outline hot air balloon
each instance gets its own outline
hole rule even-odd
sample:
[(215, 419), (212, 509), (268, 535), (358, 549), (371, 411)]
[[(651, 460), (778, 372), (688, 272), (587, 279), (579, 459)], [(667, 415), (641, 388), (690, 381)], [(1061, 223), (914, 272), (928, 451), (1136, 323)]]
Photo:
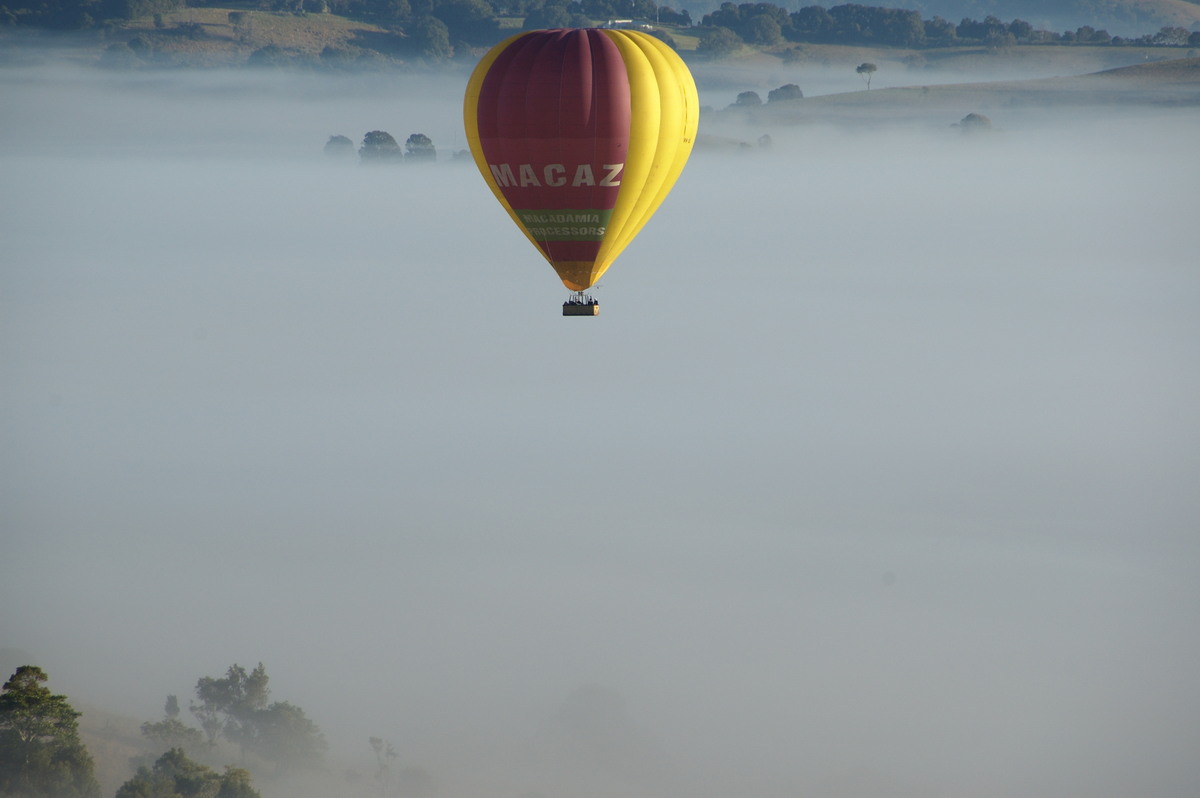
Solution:
[(474, 160), (494, 195), (574, 294), (564, 305), (564, 315), (596, 315), (599, 305), (585, 292), (594, 285), (655, 212), (679, 176), (690, 154), (698, 125), (699, 104), (696, 86), (684, 62), (663, 42), (641, 31), (614, 29), (561, 29), (522, 32), (500, 43), (484, 56), (469, 79), (464, 106), (465, 128)]

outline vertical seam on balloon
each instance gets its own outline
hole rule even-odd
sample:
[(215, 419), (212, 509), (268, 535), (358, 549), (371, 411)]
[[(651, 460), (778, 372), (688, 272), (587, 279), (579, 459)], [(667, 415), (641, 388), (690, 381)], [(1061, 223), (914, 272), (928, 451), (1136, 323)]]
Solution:
[[(682, 60), (663, 43), (653, 37), (630, 31), (629, 39), (646, 58), (656, 77), (655, 84), (659, 89), (660, 125), (654, 151), (654, 157), (647, 183), (639, 195), (629, 219), (619, 232), (613, 251), (619, 252), (633, 240), (661, 205), (681, 173), (691, 152), (698, 120), (698, 99), (695, 95), (694, 81)], [(670, 106), (677, 101), (682, 114), (676, 115)], [(660, 90), (665, 85), (672, 89), (668, 94)], [(681, 116), (682, 120), (677, 124), (669, 121)]]
[[(608, 29), (603, 31), (617, 47), (630, 85), (630, 123), (624, 175), (609, 229), (597, 258), (596, 273), (601, 275), (621, 252), (629, 240), (627, 236), (628, 226), (637, 205), (637, 197), (656, 157), (655, 149), (658, 141), (658, 129), (661, 123), (661, 103), (647, 103), (649, 92), (658, 92), (657, 86), (647, 81), (643, 72), (644, 64), (631, 58), (646, 60), (644, 55), (634, 42), (633, 32)], [(647, 141), (654, 141), (653, 146), (647, 146)]]
[[(655, 83), (658, 87), (659, 125), (653, 159), (647, 177), (647, 182), (634, 206), (627, 223), (621, 232), (624, 243), (628, 244), (637, 235), (665, 198), (664, 186), (668, 191), (677, 176), (675, 168), (686, 130), (686, 117), (677, 126), (672, 120), (678, 117), (667, 112), (672, 101), (678, 101), (679, 75), (659, 47), (656, 39), (647, 35), (636, 35), (629, 38), (646, 59), (656, 78)], [(663, 90), (665, 86), (671, 88), (670, 99)]]

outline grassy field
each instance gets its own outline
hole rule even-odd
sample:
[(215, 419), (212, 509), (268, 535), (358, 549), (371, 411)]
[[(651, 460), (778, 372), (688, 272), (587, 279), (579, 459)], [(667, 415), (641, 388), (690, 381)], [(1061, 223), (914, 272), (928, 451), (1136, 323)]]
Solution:
[(251, 52), (267, 46), (274, 46), (290, 52), (317, 55), (327, 47), (341, 48), (370, 47), (373, 41), (389, 35), (382, 27), (329, 14), (298, 14), (224, 8), (197, 7), (181, 9), (154, 19), (146, 18), (126, 23), (114, 37), (129, 39), (138, 36), (151, 41), (159, 52), (208, 56), (213, 59), (223, 56), (232, 61), (243, 59)]
[[(126, 23), (113, 33), (116, 37), (137, 35), (155, 37), (161, 49), (178, 52), (219, 54), (223, 52), (235, 59), (267, 45), (307, 54), (319, 54), (325, 47), (374, 49), (379, 40), (395, 35), (378, 26), (328, 14), (303, 14), (203, 7), (182, 9), (153, 20), (148, 18)], [(1081, 46), (1017, 46), (998, 52), (981, 47), (955, 47), (918, 50), (790, 43), (769, 49), (744, 48), (742, 52), (728, 60), (733, 64), (753, 62), (772, 63), (826, 64), (871, 61), (882, 65), (950, 67), (970, 73), (993, 65), (1000, 60), (1019, 60), (1031, 69), (1058, 69), (1060, 74), (1078, 74), (1127, 64), (1132, 54), (1151, 60), (1180, 57), (1181, 52), (1152, 48)], [(661, 26), (685, 56), (695, 53), (701, 39), (690, 30)], [(520, 18), (502, 18), (500, 27), (505, 34), (520, 29)]]
[(1136, 65), (1079, 75), (1023, 80), (954, 83), (844, 92), (756, 106), (731, 106), (702, 113), (700, 147), (721, 150), (753, 148), (755, 139), (766, 131), (781, 134), (817, 124), (847, 131), (901, 128), (945, 131), (960, 124), (971, 113), (983, 115), (987, 129), (1008, 127), (1010, 123), (1023, 124), (1065, 114), (1078, 119), (1095, 118), (1095, 110), (1110, 118), (1129, 112), (1158, 113), (1200, 112), (1200, 57)]

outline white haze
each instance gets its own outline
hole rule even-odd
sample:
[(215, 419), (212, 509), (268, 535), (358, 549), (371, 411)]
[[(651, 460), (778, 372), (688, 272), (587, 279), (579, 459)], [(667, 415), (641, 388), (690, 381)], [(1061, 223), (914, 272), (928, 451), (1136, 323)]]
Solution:
[[(640, 796), (1192, 796), (1200, 779), (1200, 549), (1200, 367), (1195, 187), (1200, 184), (1200, 114), (1192, 111), (990, 113), (1001, 133), (970, 140), (949, 125), (974, 108), (922, 126), (854, 132), (819, 127), (773, 130), (774, 151), (697, 152), (668, 202), (601, 283), (599, 319), (562, 319), (563, 287), (498, 207), (472, 166), (448, 160), (461, 146), (461, 76), (327, 78), (238, 73), (112, 75), (46, 66), (7, 67), (0, 76), (0, 643), (35, 654), (58, 693), (145, 719), (231, 664), (266, 664), (275, 698), (299, 704), (331, 738), (332, 758), (367, 759), (369, 735), (394, 740), (405, 763), (427, 768), (444, 798)], [(326, 138), (426, 132), (443, 156), (435, 165), (371, 169), (323, 157)]]

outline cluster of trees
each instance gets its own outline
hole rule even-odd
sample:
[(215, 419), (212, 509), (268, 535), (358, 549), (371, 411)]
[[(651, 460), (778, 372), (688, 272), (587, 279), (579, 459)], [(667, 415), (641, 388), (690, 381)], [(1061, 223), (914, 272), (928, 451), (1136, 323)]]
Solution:
[[(360, 160), (365, 164), (414, 162), (433, 162), (437, 159), (436, 147), (428, 136), (422, 133), (413, 133), (407, 138), (403, 150), (392, 135), (385, 131), (375, 130), (365, 134), (362, 144), (357, 151)], [(329, 138), (324, 147), (325, 154), (331, 157), (352, 157), (355, 153), (355, 147), (351, 139), (343, 135), (334, 135)]]
[[(285, 701), (269, 702), (268, 675), (260, 662), (250, 673), (237, 664), (230, 667), (223, 678), (202, 677), (195, 687), (196, 698), (188, 707), (200, 724), (205, 744), (212, 750), (221, 739), (238, 747), (244, 761), (247, 754), (254, 754), (280, 771), (318, 759), (328, 746), (316, 723), (309, 719), (300, 707)], [(164, 733), (184, 746), (196, 739), (178, 719), (178, 702), (168, 696), (165, 721), (143, 727), (143, 734), (152, 739)]]
[(792, 13), (771, 3), (743, 3), (739, 5), (725, 1), (718, 10), (704, 16), (700, 24), (704, 27), (732, 29), (746, 44), (775, 45), (784, 41), (917, 46), (924, 43), (924, 24), (918, 12), (847, 4), (828, 9), (818, 6), (808, 6)]
[[(768, 92), (768, 103), (774, 103), (802, 99), (804, 94), (797, 84), (786, 84)], [(760, 106), (763, 102), (760, 95), (755, 91), (746, 91), (738, 93), (734, 105), (738, 107), (749, 108)]]
[[(1200, 44), (1200, 32), (1191, 33), (1181, 28), (1162, 28), (1159, 33), (1131, 40), (1110, 36), (1106, 31), (1084, 26), (1074, 31), (1059, 33), (1035, 29), (1031, 23), (1017, 18), (1007, 23), (994, 16), (988, 16), (981, 21), (967, 18), (956, 24), (937, 16), (925, 21), (917, 11), (847, 4), (826, 8), (814, 5), (792, 12), (768, 2), (734, 4), (726, 1), (720, 8), (702, 18), (700, 26), (712, 29), (717, 39), (705, 48), (711, 51), (746, 44), (771, 46), (785, 42), (826, 43), (878, 46), (916, 47), (979, 44), (997, 48), (1019, 44), (1048, 44), (1061, 43), (1175, 45)], [(719, 33), (720, 28), (737, 34), (737, 41)]]
[[(276, 767), (276, 772), (318, 760), (327, 747), (320, 730), (297, 705), (286, 702), (269, 702), (268, 676), (262, 663), (250, 672), (235, 664), (221, 678), (203, 677), (198, 682), (189, 709), (199, 722), (199, 729), (183, 723), (177, 697), (168, 696), (163, 720), (142, 724), (142, 735), (165, 751), (150, 765), (144, 765), (116, 792), (116, 798), (261, 798), (252, 785), (249, 770), (228, 765), (221, 774), (189, 758), (189, 754), (213, 757), (221, 740), (238, 747), (244, 764), (249, 754)], [(48, 677), (42, 669), (29, 665), (19, 667), (0, 692), (0, 796), (7, 798), (99, 798), (100, 788), (94, 774), (94, 762), (78, 735), (78, 713), (63, 695), (55, 695), (44, 685)]]
[(20, 25), (57, 29), (85, 29), (107, 20), (122, 19), (133, 19), (171, 11), (184, 5), (184, 0), (4, 0), (0, 5), (0, 25)]
[(231, 766), (226, 767), (223, 774), (219, 774), (211, 769), (188, 758), (182, 749), (173, 748), (158, 758), (151, 767), (141, 766), (134, 777), (125, 783), (117, 790), (115, 798), (262, 798), (253, 786), (249, 771)]

